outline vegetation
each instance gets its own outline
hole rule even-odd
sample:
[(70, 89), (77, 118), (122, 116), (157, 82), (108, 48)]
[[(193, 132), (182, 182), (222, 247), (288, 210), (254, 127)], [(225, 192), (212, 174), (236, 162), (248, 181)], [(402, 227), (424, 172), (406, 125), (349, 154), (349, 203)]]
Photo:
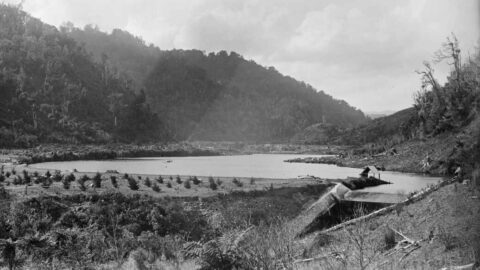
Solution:
[(127, 197), (118, 193), (98, 195), (77, 195), (70, 197), (44, 197), (31, 199), (21, 203), (12, 203), (12, 207), (7, 207), (0, 215), (0, 239), (23, 239), (12, 243), (12, 247), (15, 252), (11, 259), (13, 265), (18, 265), (28, 259), (31, 263), (39, 266), (43, 265), (51, 267), (53, 259), (59, 268), (90, 268), (101, 263), (114, 262), (122, 263), (128, 255), (136, 249), (147, 248), (158, 257), (165, 255), (170, 259), (174, 251), (162, 248), (155, 248), (154, 243), (168, 247), (167, 243), (174, 238), (181, 243), (188, 241), (197, 241), (204, 237), (211, 238), (211, 229), (203, 216), (197, 210), (185, 210), (178, 203), (168, 200), (154, 200), (150, 198), (141, 196)]
[(184, 181), (184, 186), (186, 189), (190, 189), (191, 187), (190, 180), (188, 179)]
[(100, 173), (98, 171), (92, 179), (93, 183), (93, 184), (95, 188), (99, 188), (101, 187), (102, 177)]
[(140, 189), (139, 188), (139, 186), (137, 182), (134, 178), (130, 177), (126, 180), (128, 180), (128, 184), (130, 189), (135, 191), (136, 190)]
[(124, 76), (115, 73), (104, 64), (96, 63), (85, 49), (65, 33), (30, 16), (17, 7), (0, 4), (0, 11), (0, 71), (0, 141), (0, 147), (10, 147), (14, 146), (27, 147), (42, 142), (105, 142), (115, 140), (139, 141), (160, 140), (166, 138), (162, 123), (157, 116), (150, 111), (143, 92), (136, 94), (128, 85), (128, 79)]
[(145, 186), (150, 187), (152, 186), (152, 183), (149, 177), (146, 177), (144, 183)]
[(117, 177), (113, 175), (111, 176), (110, 177), (112, 186), (115, 188), (119, 188), (118, 187)]
[(236, 178), (235, 178), (231, 181), (238, 187), (242, 187), (243, 186), (243, 182), (242, 182)]

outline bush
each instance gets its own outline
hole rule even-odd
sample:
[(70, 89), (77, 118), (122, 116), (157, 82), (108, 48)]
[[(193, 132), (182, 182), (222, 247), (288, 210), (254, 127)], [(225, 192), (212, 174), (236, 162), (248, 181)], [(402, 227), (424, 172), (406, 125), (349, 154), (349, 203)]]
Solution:
[(177, 175), (176, 177), (176, 181), (178, 184), (182, 184), (182, 180), (181, 180), (180, 176)]
[(22, 171), (24, 183), (26, 184), (30, 184), (31, 180), (31, 177), (30, 176), (26, 170), (24, 170)]
[(232, 182), (238, 187), (242, 187), (243, 185), (243, 183), (236, 178), (234, 178)]
[(46, 189), (50, 187), (52, 183), (52, 179), (50, 178), (43, 177), (39, 177), (39, 179), (41, 182), (41, 187)]
[(213, 190), (217, 190), (217, 183), (216, 185), (215, 181), (211, 181), (209, 184), (210, 188)]
[(171, 182), (169, 182), (166, 184), (167, 188), (172, 188), (172, 186)]
[(76, 181), (74, 180), (76, 179), (74, 174), (72, 173), (69, 174), (62, 179), (70, 182)]
[(10, 172), (6, 172), (5, 175), (8, 179), (11, 175), (11, 173)]
[(159, 184), (163, 184), (164, 182), (164, 178), (163, 180), (162, 176), (158, 176), (158, 178), (156, 179)]
[(12, 175), (16, 175), (16, 171), (13, 167), (11, 171)]
[(70, 189), (70, 180), (69, 182), (68, 177), (66, 177), (62, 180), (62, 184), (63, 188), (67, 190)]
[(152, 185), (151, 181), (149, 177), (146, 177), (145, 181), (144, 182), (145, 186), (149, 187), (153, 186)]
[(0, 174), (0, 183), (5, 181), (5, 176)]
[(15, 178), (14, 176), (13, 183), (15, 185), (19, 185), (23, 184), (23, 181), (20, 176), (16, 176)]
[(93, 178), (92, 180), (95, 188), (99, 188), (101, 187), (101, 183), (102, 179), (101, 175), (98, 171)]
[(253, 178), (250, 178), (250, 185), (255, 185), (255, 178), (251, 177)]
[(84, 180), (89, 178), (85, 175), (84, 175), (78, 179), (77, 178), (77, 182), (81, 191), (85, 191), (86, 190), (85, 181), (87, 180)]
[(190, 180), (186, 180), (184, 183), (184, 187), (187, 189), (190, 189), (191, 187)]
[[(60, 171), (58, 170), (56, 170), (54, 175), (53, 176), (53, 181), (58, 182), (60, 182), (63, 178), (63, 176), (62, 176)], [(50, 179), (51, 175), (48, 170), (46, 174), (45, 174), (48, 179), (49, 177)]]
[(152, 190), (158, 193), (159, 192), (162, 190), (160, 188), (155, 182), (152, 186)]
[(138, 190), (139, 188), (137, 181), (134, 178), (130, 177), (128, 179), (129, 188), (132, 190)]
[(389, 228), (388, 228), (386, 232), (384, 234), (385, 249), (387, 250), (393, 248), (396, 244), (395, 236), (395, 232)]
[(192, 179), (193, 184), (195, 185), (199, 185), (201, 182), (195, 175)]
[(112, 175), (113, 176), (110, 176), (112, 186), (115, 188), (118, 188), (118, 184), (116, 176)]
[(34, 171), (33, 174), (34, 177), (38, 177), (39, 175), (38, 171)]
[(217, 178), (216, 182), (217, 186), (223, 185), (222, 184), (223, 182), (218, 178)]
[(123, 178), (128, 180), (129, 178), (129, 176), (126, 172), (123, 176)]

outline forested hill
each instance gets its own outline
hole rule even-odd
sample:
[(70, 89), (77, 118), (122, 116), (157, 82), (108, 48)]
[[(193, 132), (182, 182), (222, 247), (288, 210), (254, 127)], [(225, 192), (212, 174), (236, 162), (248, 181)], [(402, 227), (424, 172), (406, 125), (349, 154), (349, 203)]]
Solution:
[(322, 91), (318, 92), (310, 86), (279, 73), (273, 67), (265, 68), (252, 61), (248, 61), (234, 52), (228, 53), (224, 51), (206, 54), (197, 50), (183, 50), (163, 51), (122, 30), (114, 30), (110, 33), (105, 33), (92, 26), (80, 29), (67, 24), (62, 29), (71, 37), (84, 46), (101, 63), (106, 63), (112, 69), (128, 75), (138, 87), (144, 87), (147, 95), (147, 100), (151, 107), (165, 122), (176, 139), (272, 141), (286, 140), (302, 129), (314, 123), (325, 122), (344, 127), (351, 127), (366, 121), (364, 114), (340, 100), (336, 100)]
[(31, 146), (41, 142), (64, 142), (73, 143), (123, 141), (127, 142), (142, 141), (155, 141), (167, 139), (167, 131), (161, 121), (149, 108), (143, 92), (134, 92), (127, 78), (109, 70), (106, 65), (95, 61), (85, 49), (65, 33), (30, 16), (15, 6), (0, 5), (0, 147), (21, 146)]
[(318, 92), (310, 86), (279, 73), (273, 68), (265, 68), (234, 53), (221, 52), (208, 54), (195, 50), (183, 50), (163, 51), (152, 45), (148, 45), (141, 39), (121, 30), (104, 33), (92, 26), (79, 29), (68, 23), (58, 29), (30, 16), (17, 7), (0, 4), (0, 113), (0, 137), (2, 146), (27, 146), (42, 142), (137, 142), (194, 139), (215, 140), (282, 141), (287, 140), (297, 132), (312, 124), (324, 122), (342, 127), (351, 127), (366, 121), (364, 114), (340, 100), (336, 100), (323, 92)]

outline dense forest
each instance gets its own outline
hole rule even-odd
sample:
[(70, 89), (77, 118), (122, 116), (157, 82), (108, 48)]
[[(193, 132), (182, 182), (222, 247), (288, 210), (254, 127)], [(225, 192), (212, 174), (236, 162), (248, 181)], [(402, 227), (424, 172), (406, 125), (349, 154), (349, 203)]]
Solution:
[(88, 25), (81, 29), (67, 22), (58, 29), (28, 15), (18, 7), (1, 5), (0, 46), (0, 89), (2, 97), (0, 115), (0, 132), (2, 146), (30, 146), (40, 142), (66, 142), (73, 143), (118, 141), (123, 142), (138, 142), (194, 139), (200, 140), (285, 141), (309, 125), (324, 122), (344, 127), (352, 127), (367, 120), (363, 113), (344, 102), (333, 98), (322, 91), (318, 92), (310, 86), (279, 73), (273, 67), (265, 68), (234, 53), (220, 52), (207, 54), (197, 50), (183, 50), (163, 51), (152, 45), (146, 45), (142, 39), (117, 28), (110, 33), (101, 32), (96, 26)]
[(165, 122), (175, 139), (264, 141), (284, 141), (311, 124), (326, 122), (345, 128), (354, 126), (367, 120), (362, 112), (350, 106), (344, 101), (335, 99), (321, 91), (317, 91), (308, 85), (281, 74), (272, 67), (266, 68), (245, 59), (237, 53), (221, 51), (216, 53), (206, 53), (196, 50), (180, 50), (164, 51), (152, 45), (148, 45), (140, 38), (118, 29), (108, 33), (101, 32), (98, 28), (88, 25), (82, 29), (74, 27), (70, 22), (60, 28), (88, 50), (99, 63), (106, 63), (110, 70), (127, 75), (138, 89), (145, 89), (147, 100), (151, 107)]
[(95, 62), (88, 52), (73, 39), (54, 27), (47, 25), (23, 12), (17, 7), (0, 5), (0, 97), (0, 146), (30, 146), (40, 142), (65, 142), (72, 143), (91, 142), (160, 140), (168, 138), (160, 120), (149, 108), (145, 98), (145, 93), (132, 91), (127, 78), (110, 71), (105, 64)]

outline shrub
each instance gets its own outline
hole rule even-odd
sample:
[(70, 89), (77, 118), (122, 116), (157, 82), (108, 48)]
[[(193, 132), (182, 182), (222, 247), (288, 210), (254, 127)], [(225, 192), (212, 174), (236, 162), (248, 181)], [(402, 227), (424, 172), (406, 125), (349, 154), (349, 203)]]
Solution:
[(11, 171), (12, 175), (16, 175), (16, 171), (13, 167)]
[(184, 183), (184, 187), (187, 189), (190, 189), (191, 187), (190, 180), (186, 180)]
[(111, 176), (110, 177), (112, 185), (114, 188), (118, 188), (118, 184), (116, 176), (113, 175)]
[(62, 179), (70, 182), (76, 181), (74, 180), (76, 179), (74, 174), (72, 173), (69, 174)]
[(129, 178), (129, 176), (126, 172), (123, 176), (123, 178), (128, 180)]
[[(53, 176), (53, 181), (58, 182), (60, 182), (63, 178), (60, 171), (58, 170), (56, 170), (54, 175)], [(49, 172), (48, 170), (45, 177), (50, 178), (51, 176)]]
[(217, 186), (223, 185), (222, 184), (223, 182), (218, 178), (217, 178), (216, 182)]
[(183, 183), (182, 182), (181, 178), (179, 178), (181, 177), (177, 175), (176, 178), (176, 182), (179, 184)]
[(144, 182), (145, 186), (149, 187), (153, 186), (152, 185), (151, 181), (149, 177), (146, 177), (145, 181)]
[(0, 175), (0, 183), (5, 181), (5, 176), (1, 174)]
[(101, 183), (102, 179), (101, 175), (98, 171), (93, 178), (92, 180), (95, 188), (99, 188), (101, 187)]
[(137, 181), (134, 178), (130, 177), (128, 179), (129, 188), (132, 190), (138, 190), (139, 188)]
[(8, 192), (4, 187), (3, 185), (0, 185), (0, 199), (9, 199), (10, 196)]
[(232, 182), (238, 187), (242, 187), (243, 185), (243, 183), (236, 178), (234, 178)]
[(209, 184), (210, 188), (213, 190), (217, 190), (217, 183), (216, 185), (215, 181), (211, 181)]
[(33, 174), (34, 177), (38, 177), (39, 175), (38, 171), (34, 171)]
[(158, 178), (156, 179), (159, 184), (163, 184), (164, 182), (164, 178), (163, 180), (162, 176), (158, 176)]
[(386, 232), (384, 234), (385, 249), (387, 249), (387, 250), (392, 248), (396, 245), (395, 234), (395, 233), (392, 229), (388, 228)]
[(19, 185), (23, 184), (23, 181), (20, 176), (16, 176), (15, 178), (14, 176), (13, 183), (15, 185)]
[(46, 170), (48, 171), (45, 173), (45, 175), (47, 178), (51, 177), (51, 175), (50, 171)]
[(155, 182), (152, 186), (152, 190), (158, 193), (159, 192), (162, 190), (160, 188)]
[(173, 177), (171, 176), (169, 176), (170, 181), (173, 181)]
[(42, 177), (37, 178), (39, 179), (41, 183), (41, 187), (44, 188), (48, 188), (50, 187), (52, 183), (52, 179), (50, 178)]
[(255, 185), (255, 178), (251, 177), (250, 180), (250, 185)]
[(142, 178), (142, 176), (138, 175), (137, 177), (140, 181)]
[(85, 173), (80, 179), (84, 182), (91, 180), (90, 179)]
[(31, 178), (27, 171), (25, 170), (22, 171), (24, 182), (25, 184), (29, 184), (31, 182)]
[(6, 172), (5, 175), (8, 179), (9, 178), (11, 174), (10, 172)]
[(201, 182), (195, 175), (192, 179), (193, 184), (195, 185), (199, 185)]
[(62, 184), (63, 188), (67, 190), (70, 189), (70, 182), (68, 177), (66, 177), (62, 180)]
[(77, 179), (77, 182), (81, 191), (85, 191), (86, 190), (85, 181), (87, 180), (84, 180), (89, 178), (85, 175), (81, 177), (82, 178)]
[(171, 182), (169, 182), (166, 184), (167, 188), (172, 188), (172, 186)]

